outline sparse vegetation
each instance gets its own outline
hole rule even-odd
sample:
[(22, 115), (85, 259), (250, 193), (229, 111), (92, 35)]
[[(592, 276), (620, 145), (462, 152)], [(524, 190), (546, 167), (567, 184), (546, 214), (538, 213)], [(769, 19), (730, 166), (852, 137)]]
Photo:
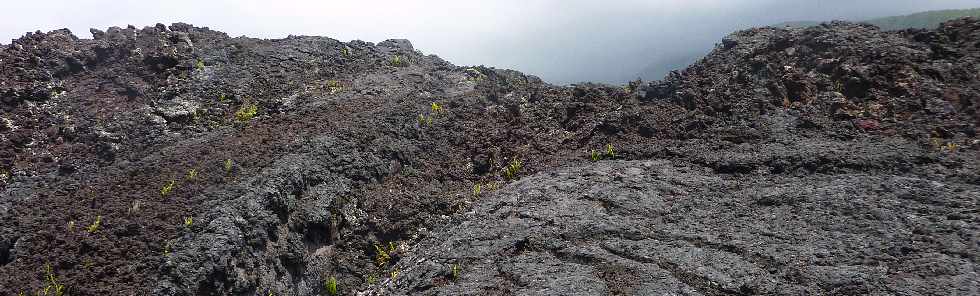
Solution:
[(331, 277), (326, 280), (325, 284), (325, 288), (327, 295), (334, 296), (338, 295), (338, 291), (337, 282), (336, 278), (331, 276)]
[(198, 171), (195, 169), (190, 169), (186, 177), (187, 180), (192, 180), (196, 179), (198, 175)]
[(419, 127), (426, 126), (431, 126), (432, 122), (432, 116), (426, 116), (420, 113), (418, 117), (418, 121), (417, 124)]
[(230, 173), (233, 167), (233, 163), (231, 159), (226, 159), (224, 162), (224, 166), (226, 173)]
[(397, 67), (401, 67), (406, 65), (405, 63), (399, 55), (395, 55), (390, 62), (391, 66)]
[(490, 192), (495, 191), (499, 188), (499, 183), (495, 181), (493, 181), (485, 183), (483, 187), (484, 191)]
[(395, 281), (400, 272), (400, 270), (396, 268), (395, 270), (391, 271), (390, 275), (390, 279), (391, 281)]
[(955, 153), (959, 149), (959, 145), (953, 142), (945, 142), (940, 138), (932, 138), (930, 142), (935, 150), (941, 152)]
[(195, 69), (201, 71), (199, 70), (203, 70), (205, 67), (205, 66), (204, 62), (200, 59), (198, 59), (195, 64)]
[(91, 258), (84, 258), (82, 262), (82, 267), (86, 269), (86, 270), (91, 268), (93, 267), (95, 263), (94, 262)]
[(599, 161), (606, 158), (615, 158), (617, 155), (614, 148), (611, 144), (607, 144), (604, 152), (600, 152), (596, 150), (590, 150), (590, 159), (593, 161)]
[(336, 80), (328, 80), (326, 84), (329, 90), (330, 94), (335, 94), (342, 91), (343, 90), (343, 86), (341, 82)]
[(392, 253), (396, 251), (396, 246), (393, 242), (389, 242), (387, 247), (381, 245), (375, 244), (374, 246), (376, 250), (375, 261), (378, 267), (383, 267), (390, 261)]
[(497, 190), (497, 182), (488, 182), (486, 183), (477, 183), (473, 185), (473, 195), (474, 197), (478, 197), (485, 192), (491, 192), (495, 190)]
[(67, 227), (67, 231), (69, 232), (73, 232), (75, 228), (75, 222), (76, 221), (72, 220), (68, 222)]
[(456, 264), (452, 264), (450, 268), (451, 270), (451, 275), (453, 281), (458, 280), (461, 272), (461, 268), (459, 264), (457, 262)]
[(167, 196), (171, 193), (174, 188), (176, 184), (176, 180), (171, 180), (161, 188), (160, 192), (162, 197), (166, 197)]
[[(59, 283), (56, 277), (50, 264), (45, 264), (45, 284), (44, 289), (35, 291), (32, 295), (41, 296), (62, 296), (66, 294), (66, 289), (64, 285)], [(19, 292), (18, 295), (25, 295), (24, 292)]]
[(256, 115), (258, 110), (258, 106), (254, 103), (244, 103), (235, 113), (235, 118), (240, 122), (247, 123)]
[(349, 47), (345, 46), (342, 46), (340, 50), (341, 55), (344, 57), (349, 57), (351, 56), (351, 52)]
[(97, 232), (101, 225), (102, 221), (102, 216), (98, 215), (93, 223), (86, 228), (87, 232), (89, 233), (93, 233)]
[(422, 113), (419, 113), (417, 120), (416, 126), (419, 127), (427, 126), (431, 126), (435, 115), (444, 111), (444, 108), (439, 104), (433, 101), (430, 105), (431, 112), (427, 115)]
[(184, 220), (184, 226), (188, 228), (190, 228), (193, 224), (193, 217), (185, 217)]
[(506, 180), (513, 180), (517, 177), (519, 172), (521, 169), (523, 164), (521, 160), (514, 158), (503, 171), (503, 175)]

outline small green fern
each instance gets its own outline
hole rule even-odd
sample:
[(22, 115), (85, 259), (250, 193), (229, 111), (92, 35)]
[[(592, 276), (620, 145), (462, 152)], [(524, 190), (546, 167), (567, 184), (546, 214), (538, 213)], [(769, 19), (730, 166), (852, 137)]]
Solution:
[(510, 180), (515, 180), (518, 175), (521, 169), (523, 164), (521, 160), (514, 158), (508, 165), (504, 170), (503, 174), (505, 179)]
[(337, 282), (336, 278), (331, 276), (331, 277), (326, 280), (325, 285), (325, 289), (327, 293), (327, 295), (334, 296), (338, 295), (338, 291)]
[(240, 107), (235, 113), (236, 119), (240, 122), (248, 122), (257, 114), (258, 110), (258, 106), (253, 103), (246, 103)]
[(101, 215), (99, 215), (95, 218), (97, 219), (89, 226), (86, 229), (88, 233), (93, 233), (97, 232), (101, 225), (102, 220)]
[(459, 279), (461, 271), (461, 268), (459, 264), (457, 263), (451, 265), (451, 272), (452, 280), (454, 280), (454, 281)]
[(396, 249), (396, 245), (392, 242), (388, 242), (387, 248), (381, 245), (375, 244), (374, 246), (376, 250), (375, 262), (379, 267), (383, 267), (388, 263), (391, 258), (392, 253), (394, 253)]
[(161, 196), (165, 197), (169, 195), (171, 193), (175, 186), (176, 182), (175, 180), (171, 180), (171, 181), (163, 186), (160, 191), (161, 195)]

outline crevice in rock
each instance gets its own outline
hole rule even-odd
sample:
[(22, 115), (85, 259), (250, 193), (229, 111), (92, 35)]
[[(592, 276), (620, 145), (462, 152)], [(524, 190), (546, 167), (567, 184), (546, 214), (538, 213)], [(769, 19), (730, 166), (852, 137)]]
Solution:
[(4, 266), (14, 261), (14, 255), (13, 248), (16, 242), (20, 238), (15, 238), (10, 241), (4, 240), (0, 241), (0, 266)]
[(716, 283), (702, 276), (685, 270), (673, 263), (661, 259), (657, 259), (645, 256), (638, 256), (630, 254), (611, 248), (603, 246), (605, 250), (615, 255), (638, 262), (655, 264), (659, 267), (669, 272), (671, 276), (689, 286), (704, 295), (714, 296), (731, 295), (748, 295), (741, 292), (725, 289)]
[(312, 253), (321, 248), (335, 243), (337, 232), (336, 225), (331, 218), (331, 221), (326, 223), (315, 222), (307, 224), (304, 228), (304, 242), (307, 248), (307, 252)]

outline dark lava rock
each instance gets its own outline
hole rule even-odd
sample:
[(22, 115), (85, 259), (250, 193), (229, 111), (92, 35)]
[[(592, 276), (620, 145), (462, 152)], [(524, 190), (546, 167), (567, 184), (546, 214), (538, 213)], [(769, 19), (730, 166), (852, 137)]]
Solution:
[(880, 31), (873, 26), (838, 22), (802, 29), (757, 28), (728, 35), (708, 57), (660, 81), (615, 86), (587, 83), (563, 88), (516, 71), (483, 67), (460, 67), (414, 49), (406, 39), (377, 43), (302, 36), (266, 40), (238, 37), (186, 24), (92, 30), (94, 39), (79, 39), (66, 30), (31, 33), (0, 49), (0, 295), (40, 294), (55, 281), (73, 295), (321, 295), (332, 278), (343, 295), (746, 295), (765, 294), (980, 295), (980, 166), (978, 130), (980, 105), (980, 20), (966, 19), (947, 22), (935, 30)]

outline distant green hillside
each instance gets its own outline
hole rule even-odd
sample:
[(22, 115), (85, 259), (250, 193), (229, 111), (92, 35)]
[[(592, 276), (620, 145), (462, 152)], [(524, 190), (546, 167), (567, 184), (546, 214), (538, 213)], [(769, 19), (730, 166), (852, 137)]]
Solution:
[[(950, 10), (929, 11), (907, 15), (879, 18), (861, 21), (862, 22), (872, 24), (877, 26), (884, 30), (897, 30), (913, 28), (919, 28), (923, 29), (936, 27), (941, 23), (949, 20), (967, 17), (980, 17), (980, 8), (972, 9)], [(782, 27), (786, 26), (793, 27), (806, 27), (818, 25), (822, 22), (815, 21), (795, 21), (780, 23), (775, 26)]]
[(898, 30), (910, 28), (935, 28), (941, 23), (949, 20), (967, 17), (980, 17), (980, 7), (974, 9), (952, 10), (933, 11), (913, 14), (909, 15), (880, 18), (867, 21), (867, 22), (875, 25), (885, 30)]

